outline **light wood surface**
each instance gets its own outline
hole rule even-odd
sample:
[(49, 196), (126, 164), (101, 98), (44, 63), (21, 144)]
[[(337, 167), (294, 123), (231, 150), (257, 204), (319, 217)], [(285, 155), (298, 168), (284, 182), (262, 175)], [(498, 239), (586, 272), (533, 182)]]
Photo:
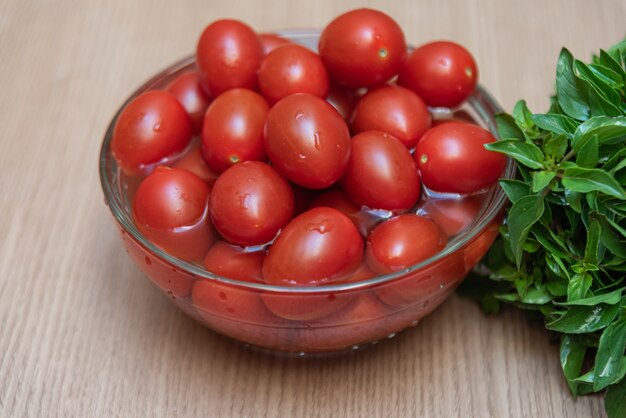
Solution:
[(208, 22), (225, 16), (242, 19), (261, 31), (294, 27), (321, 27), (341, 11), (360, 6), (381, 8), (397, 19), (414, 45), (442, 37), (462, 42), (475, 54), (480, 66), (482, 83), (510, 110), (518, 98), (526, 97), (532, 109), (543, 110), (548, 102), (558, 50), (564, 44), (582, 59), (625, 36), (626, 1), (397, 0), (388, 2), (323, 0), (277, 1), (164, 1), (160, 0), (54, 1), (1, 0), (0, 9), (0, 416), (37, 416), (359, 416), (592, 417), (604, 415), (601, 397), (572, 399), (560, 374), (557, 345), (551, 344), (541, 326), (528, 323), (518, 311), (495, 317), (485, 317), (474, 304), (455, 296), (420, 325), (375, 348), (338, 358), (305, 361), (276, 358), (247, 350), (207, 330), (177, 310), (138, 271), (124, 252), (102, 197), (96, 170), (100, 141), (112, 115), (128, 94), (149, 76), (192, 51), (199, 33)]

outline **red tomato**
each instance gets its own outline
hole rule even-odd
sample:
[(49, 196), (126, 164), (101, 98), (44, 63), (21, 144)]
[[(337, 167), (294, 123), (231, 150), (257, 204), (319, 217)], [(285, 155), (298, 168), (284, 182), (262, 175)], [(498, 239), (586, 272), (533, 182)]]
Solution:
[(294, 197), (289, 183), (269, 165), (261, 162), (249, 161), (233, 166), (227, 170), (217, 179), (211, 192), (209, 208), (212, 221), (219, 233), (228, 241), (236, 245), (247, 246), (262, 244), (271, 241), (279, 230), (289, 222), (294, 212)]
[(400, 211), (409, 209), (415, 205), (420, 195), (420, 180), (416, 165), (404, 144), (392, 136), (383, 132), (375, 131), (369, 131), (356, 135), (353, 139), (351, 156), (342, 181), (346, 193), (351, 200), (358, 204), (374, 209), (381, 209), (393, 211)]
[(204, 259), (204, 265), (207, 271), (223, 277), (237, 280), (262, 283), (262, 267), (265, 254), (262, 250), (253, 252), (245, 251), (240, 247), (233, 246), (228, 244), (223, 241), (219, 241), (211, 247)]
[(209, 168), (220, 173), (233, 165), (243, 161), (258, 160), (263, 160), (267, 158), (263, 143), (263, 131), (266, 117), (269, 110), (269, 106), (263, 97), (253, 91), (245, 89), (234, 89), (226, 92), (215, 99), (206, 111), (202, 133), (202, 146), (203, 154)]
[(463, 254), (465, 265), (467, 271), (471, 270), (481, 259), (489, 249), (499, 234), (500, 221), (498, 220), (489, 225), (469, 244), (463, 249)]
[(335, 108), (344, 119), (344, 120), (349, 121), (352, 115), (357, 102), (357, 96), (354, 91), (342, 86), (335, 84), (331, 84), (326, 100), (330, 104)]
[(262, 301), (259, 294), (255, 291), (224, 283), (215, 282), (204, 279), (197, 279), (194, 285), (191, 294), (192, 302), (204, 319), (211, 324), (213, 316), (220, 318), (230, 318), (235, 319), (244, 324), (257, 323), (262, 323), (263, 319), (270, 315)]
[(398, 139), (409, 149), (414, 148), (421, 136), (431, 127), (431, 117), (425, 104), (416, 94), (409, 90), (401, 87), (389, 85), (369, 91), (358, 103), (354, 112), (351, 126), (354, 133), (374, 130), (388, 133)]
[(431, 219), (445, 232), (448, 237), (456, 235), (467, 228), (477, 217), (482, 207), (482, 200), (476, 196), (466, 196), (460, 199), (456, 198), (446, 199), (426, 199), (425, 203), (419, 208), (417, 213)]
[(210, 98), (202, 88), (198, 72), (188, 72), (179, 76), (170, 83), (166, 90), (177, 98), (191, 119), (194, 133), (201, 131), (204, 114), (210, 102)]
[(324, 317), (333, 313), (341, 309), (352, 300), (353, 295), (328, 293), (315, 294), (297, 293), (285, 293), (265, 292), (260, 296), (268, 310), (278, 317), (294, 321), (308, 321)]
[(309, 209), (309, 207), (316, 196), (316, 192), (309, 189), (305, 189), (292, 183), (290, 184), (294, 194), (294, 198), (295, 208), (294, 214), (295, 216), (299, 215)]
[(478, 77), (478, 68), (471, 54), (464, 47), (452, 42), (440, 41), (426, 44), (414, 50), (409, 56), (400, 70), (398, 83), (414, 91), (430, 106), (437, 107), (454, 107), (459, 105), (471, 95), (477, 85)]
[(209, 25), (203, 32), (197, 44), (197, 64), (205, 87), (211, 96), (216, 97), (229, 89), (240, 88), (255, 89), (257, 85), (257, 74), (263, 55), (263, 48), (257, 35), (250, 27), (241, 22), (233, 20), (218, 20)]
[(433, 114), (434, 118), (432, 122), (432, 127), (438, 126), (450, 122), (467, 123), (476, 124), (475, 119), (467, 112), (463, 110), (459, 110), (452, 113), (436, 114), (438, 113)]
[(133, 218), (138, 228), (149, 239), (175, 256), (190, 261), (201, 260), (215, 240), (213, 232), (207, 216), (207, 205), (210, 188), (203, 180), (188, 171), (165, 167), (158, 167), (142, 181), (133, 198), (132, 211)]
[(324, 207), (312, 209), (293, 219), (280, 233), (269, 250), (263, 266), (263, 275), (266, 282), (270, 284), (291, 286), (295, 285), (305, 286), (330, 283), (354, 270), (362, 259), (363, 241), (355, 226), (349, 218), (335, 209)]
[(135, 98), (121, 111), (115, 125), (111, 145), (111, 151), (123, 170), (132, 171), (142, 166), (155, 163), (184, 149), (190, 141), (192, 132), (191, 121), (185, 110), (175, 97), (168, 93), (161, 91), (149, 91)]
[(506, 159), (504, 155), (486, 150), (483, 145), (496, 141), (491, 133), (473, 124), (450, 122), (431, 129), (424, 135), (418, 144), (414, 156), (419, 166), (420, 172), (424, 185), (430, 189), (438, 192), (455, 193), (469, 193), (478, 191), (492, 185), (502, 174), (506, 165)]
[(338, 210), (350, 218), (363, 236), (367, 235), (370, 229), (379, 219), (361, 210), (361, 208), (355, 204), (348, 198), (344, 192), (337, 190), (331, 190), (320, 195), (314, 199), (309, 208), (322, 207), (330, 207)]
[(292, 44), (290, 40), (284, 38), (278, 35), (270, 33), (258, 34), (258, 36), (260, 41), (263, 48), (264, 56), (281, 46), (286, 45)]
[(430, 219), (414, 214), (403, 214), (390, 219), (379, 224), (369, 235), (366, 248), (366, 259), (369, 267), (374, 271), (382, 274), (404, 269), (423, 261), (434, 255), (443, 249), (447, 242), (447, 237), (439, 227)]
[(320, 189), (328, 187), (338, 181), (342, 175), (348, 162), (350, 151), (350, 136), (346, 123), (330, 105), (318, 97), (308, 94), (296, 94), (284, 98), (271, 108), (268, 114), (265, 127), (265, 146), (270, 159), (276, 168), (293, 182), (301, 186), (313, 189)]
[(324, 98), (329, 92), (329, 81), (327, 72), (319, 55), (300, 45), (292, 44), (278, 48), (271, 52), (263, 59), (259, 71), (259, 84), (262, 94), (272, 106), (281, 99), (294, 93), (307, 93)]
[(395, 21), (383, 13), (375, 10), (365, 9), (358, 9), (346, 13), (334, 19), (323, 31), (320, 37), (319, 44), (320, 54), (332, 78), (341, 84), (351, 87), (371, 87), (383, 84), (393, 76), (397, 74), (406, 56), (407, 47), (403, 32)]
[(206, 182), (211, 186), (213, 185), (219, 174), (215, 173), (208, 168), (202, 154), (201, 148), (199, 145), (194, 147), (182, 156), (173, 166), (175, 168), (186, 170), (196, 175)]

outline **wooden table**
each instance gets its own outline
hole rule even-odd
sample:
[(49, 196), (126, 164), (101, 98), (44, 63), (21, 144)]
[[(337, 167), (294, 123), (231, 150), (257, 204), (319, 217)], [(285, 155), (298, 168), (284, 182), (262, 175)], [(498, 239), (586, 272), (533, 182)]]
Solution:
[[(478, 416), (587, 417), (604, 415), (601, 397), (588, 397), (573, 401), (561, 377), (557, 350), (540, 326), (529, 325), (520, 313), (510, 311), (498, 317), (485, 317), (473, 303), (455, 296), (417, 327), (373, 349), (340, 358), (304, 361), (275, 358), (246, 350), (198, 325), (171, 305), (138, 271), (124, 252), (103, 199), (97, 175), (98, 148), (106, 126), (123, 99), (147, 77), (194, 50), (198, 34), (209, 21), (227, 16), (242, 19), (261, 31), (292, 27), (321, 27), (340, 12), (361, 5), (356, 1), (323, 0), (277, 1), (139, 1), (3, 0), (0, 4), (0, 352), (0, 416), (443, 416)], [(536, 111), (546, 109), (559, 49), (564, 44), (583, 59), (625, 35), (626, 1), (591, 1), (399, 0), (385, 2), (366, 1), (366, 5), (383, 9), (397, 19), (414, 45), (442, 37), (462, 42), (474, 53), (480, 65), (482, 81), (508, 110), (522, 95)]]

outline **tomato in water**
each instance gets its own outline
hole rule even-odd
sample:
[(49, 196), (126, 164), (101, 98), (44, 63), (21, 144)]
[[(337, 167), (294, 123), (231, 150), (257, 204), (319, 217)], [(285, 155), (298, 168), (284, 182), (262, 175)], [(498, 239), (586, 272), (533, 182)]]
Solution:
[(193, 130), (195, 133), (200, 132), (205, 111), (209, 105), (210, 99), (202, 87), (199, 74), (195, 71), (185, 73), (179, 76), (170, 83), (165, 90), (177, 98), (189, 116), (192, 122)]
[(219, 175), (208, 168), (203, 156), (200, 145), (195, 145), (174, 163), (173, 167), (176, 168), (186, 170), (193, 173), (212, 186)]
[(353, 138), (350, 159), (342, 181), (344, 190), (349, 198), (357, 204), (373, 209), (380, 209), (392, 211), (400, 211), (407, 210), (415, 205), (420, 195), (420, 179), (415, 162), (404, 144), (389, 134), (378, 131), (369, 131), (358, 134)]
[(311, 209), (295, 218), (282, 230), (269, 250), (263, 266), (263, 277), (268, 284), (288, 286), (308, 286), (322, 284), (329, 284), (351, 272), (359, 265), (363, 255), (363, 240), (350, 218), (335, 209), (324, 207)]
[(330, 207), (338, 210), (350, 218), (363, 236), (367, 236), (370, 229), (379, 219), (375, 216), (371, 215), (364, 211), (361, 211), (361, 207), (352, 202), (343, 191), (337, 190), (331, 190), (317, 196), (310, 204), (310, 208), (319, 207)]
[(411, 91), (401, 87), (390, 85), (371, 90), (360, 99), (354, 111), (351, 126), (353, 132), (358, 133), (366, 131), (382, 131), (390, 134), (401, 141), (409, 149), (414, 148), (422, 135), (431, 127), (431, 117), (428, 109), (420, 97)]
[(341, 178), (349, 159), (351, 142), (348, 128), (342, 117), (324, 100), (309, 94), (301, 93), (286, 97), (273, 106), (268, 113), (265, 128), (265, 144), (267, 153), (276, 169), (298, 185), (313, 189), (322, 189), (330, 186)]
[(192, 127), (191, 120), (183, 107), (173, 95), (163, 91), (149, 91), (135, 98), (121, 111), (115, 125), (111, 145), (111, 150), (116, 160), (124, 171), (133, 172), (145, 165), (156, 163), (163, 159), (183, 150), (189, 143), (192, 133)]
[(476, 87), (478, 80), (478, 69), (473, 57), (464, 47), (453, 42), (439, 41), (426, 44), (414, 50), (405, 61), (399, 73), (398, 84), (410, 89), (419, 95), (427, 105), (434, 107), (457, 107), (471, 95)]
[(450, 122), (467, 123), (476, 124), (476, 120), (467, 112), (464, 110), (458, 110), (452, 113), (435, 113), (432, 123), (432, 127), (438, 126)]
[(213, 245), (204, 258), (204, 265), (207, 271), (223, 277), (242, 281), (262, 283), (262, 267), (265, 254), (263, 251), (245, 251), (241, 247), (230, 245), (223, 241), (219, 241)]
[(268, 310), (278, 317), (294, 321), (309, 321), (324, 317), (336, 312), (348, 304), (353, 298), (353, 294), (347, 294), (327, 292), (323, 292), (312, 294), (292, 292), (287, 293), (269, 292), (265, 292), (260, 296)]
[(407, 48), (404, 35), (398, 24), (390, 17), (379, 11), (368, 9), (357, 9), (341, 15), (328, 24), (321, 34), (319, 42), (319, 49), (320, 55), (331, 77), (339, 83), (352, 88), (361, 87), (370, 87), (381, 85), (398, 73), (406, 55)]
[(477, 217), (482, 207), (482, 201), (479, 196), (466, 196), (462, 198), (452, 198), (426, 199), (425, 203), (418, 209), (418, 214), (431, 219), (445, 232), (448, 237), (456, 235), (467, 228)]
[(366, 260), (370, 268), (374, 271), (383, 274), (401, 270), (423, 261), (436, 254), (444, 248), (447, 242), (447, 238), (443, 231), (431, 220), (422, 216), (413, 214), (404, 214), (392, 218), (379, 224), (370, 234), (367, 240), (366, 251)]
[(330, 84), (329, 92), (326, 98), (326, 101), (333, 106), (346, 121), (349, 123), (358, 99), (355, 91), (335, 83)]
[(264, 55), (266, 55), (281, 46), (286, 45), (293, 44), (290, 40), (284, 38), (278, 35), (270, 33), (264, 33), (258, 35), (260, 41), (263, 49)]
[(297, 93), (308, 93), (323, 98), (329, 93), (329, 78), (323, 63), (318, 54), (300, 45), (292, 44), (278, 48), (266, 55), (261, 64), (258, 75), (260, 90), (271, 106), (284, 97)]
[(476, 192), (490, 186), (500, 178), (506, 166), (506, 159), (504, 155), (486, 150), (483, 146), (496, 140), (490, 132), (476, 125), (466, 123), (450, 122), (435, 127), (426, 132), (418, 144), (414, 156), (419, 168), (423, 184), (433, 191), (448, 193), (458, 193), (462, 194)]
[(292, 190), (288, 182), (271, 166), (263, 162), (247, 161), (233, 166), (224, 172), (215, 182), (210, 198), (209, 209), (212, 222), (219, 233), (230, 243), (242, 246), (249, 246), (263, 244), (272, 240), (278, 231), (290, 221), (294, 212), (294, 198)]
[(202, 133), (202, 146), (203, 154), (209, 168), (214, 171), (220, 173), (235, 164), (245, 161), (266, 160), (267, 156), (263, 145), (263, 133), (265, 120), (270, 107), (262, 96), (255, 92), (247, 89), (233, 89), (224, 93), (214, 100), (206, 111)]
[(199, 39), (196, 52), (196, 62), (205, 88), (211, 97), (216, 97), (228, 90), (235, 88), (245, 88), (254, 90), (257, 86), (257, 74), (263, 55), (263, 48), (257, 34), (247, 25), (239, 21), (225, 19), (213, 22), (204, 30)]
[(138, 228), (146, 237), (165, 250), (175, 256), (188, 261), (197, 261), (202, 259), (215, 240), (213, 230), (207, 216), (207, 208), (210, 186), (196, 175), (185, 170), (165, 167), (158, 167), (141, 182), (133, 198), (132, 209), (132, 216)]

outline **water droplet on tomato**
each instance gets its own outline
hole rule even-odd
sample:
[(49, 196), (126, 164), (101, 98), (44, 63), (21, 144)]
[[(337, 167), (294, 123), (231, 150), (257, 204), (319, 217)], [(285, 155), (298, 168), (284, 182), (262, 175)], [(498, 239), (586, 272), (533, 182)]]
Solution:
[(162, 126), (161, 121), (157, 122), (153, 127), (153, 131), (155, 132), (159, 132), (160, 131)]
[(305, 117), (305, 115), (303, 111), (302, 110), (298, 110), (296, 113), (295, 118), (296, 121), (300, 121), (301, 119)]
[(314, 133), (314, 145), (315, 147), (319, 152), (320, 148), (320, 136), (318, 132), (316, 130)]
[(333, 230), (334, 226), (334, 225), (330, 219), (325, 219), (318, 223), (312, 223), (307, 225), (307, 231), (316, 231), (320, 233), (320, 234), (324, 234)]
[(151, 259), (147, 256), (145, 256), (145, 262), (147, 265), (151, 265), (152, 263)]

